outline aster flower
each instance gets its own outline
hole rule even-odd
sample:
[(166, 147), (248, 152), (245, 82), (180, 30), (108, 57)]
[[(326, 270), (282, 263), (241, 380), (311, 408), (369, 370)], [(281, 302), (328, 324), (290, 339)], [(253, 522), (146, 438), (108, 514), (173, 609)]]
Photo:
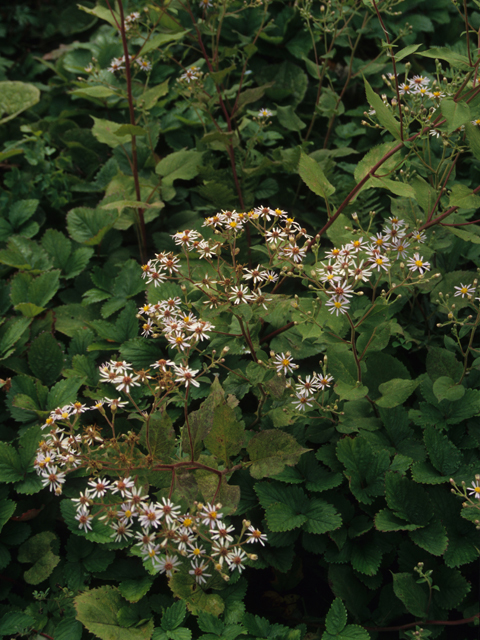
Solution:
[(296, 395), (296, 400), (294, 400), (292, 404), (298, 409), (301, 411), (305, 411), (306, 407), (311, 407), (313, 406), (308, 395), (302, 392), (297, 392)]
[(219, 520), (221, 523), (221, 519), (223, 516), (223, 514), (218, 512), (222, 505), (218, 504), (206, 503), (208, 504), (204, 505), (200, 513), (200, 517), (202, 518), (202, 523), (208, 526), (212, 529), (215, 529)]
[(259, 118), (268, 118), (272, 116), (273, 115), (272, 111), (266, 108), (261, 108), (258, 113), (257, 116)]
[(195, 376), (199, 373), (200, 370), (195, 370), (191, 369), (187, 366), (178, 365), (174, 365), (175, 379), (176, 382), (184, 383), (187, 388), (191, 384), (196, 387), (200, 386), (199, 382), (195, 380)]
[(477, 499), (480, 500), (480, 481), (476, 480), (475, 482), (472, 482), (472, 487), (467, 487), (467, 490), (469, 494), (473, 496)]
[(189, 574), (194, 576), (197, 583), (200, 584), (206, 583), (206, 577), (211, 577), (211, 574), (205, 572), (208, 567), (206, 563), (199, 564), (199, 560), (200, 559), (196, 558), (191, 561), (192, 570), (189, 570)]
[(180, 507), (173, 504), (170, 499), (162, 498), (162, 503), (157, 503), (158, 509), (162, 511), (166, 521), (170, 525), (174, 523), (178, 516), (180, 511)]
[(108, 490), (110, 486), (110, 482), (105, 479), (96, 478), (98, 479), (91, 479), (88, 483), (89, 488), (90, 486), (89, 492), (92, 498), (96, 498), (96, 497), (100, 498), (104, 497)]
[(455, 291), (454, 297), (456, 297), (460, 296), (463, 298), (466, 296), (472, 296), (475, 292), (475, 287), (472, 285), (468, 285), (460, 284), (460, 286), (454, 286)]
[(75, 517), (75, 518), (79, 523), (78, 528), (80, 529), (84, 529), (85, 531), (92, 530), (91, 521), (94, 517), (92, 515), (84, 511), (79, 511)]
[(423, 257), (420, 256), (419, 253), (415, 253), (413, 257), (410, 258), (407, 262), (410, 271), (414, 272), (418, 270), (421, 276), (423, 273), (430, 270), (430, 263), (423, 260)]
[(167, 554), (167, 555), (158, 562), (157, 567), (160, 573), (166, 573), (167, 576), (170, 577), (172, 576), (174, 572), (178, 570), (178, 566), (180, 566), (181, 562), (179, 558), (175, 556), (171, 556)]
[(276, 354), (274, 359), (274, 363), (276, 368), (277, 373), (282, 373), (282, 372), (286, 375), (293, 372), (293, 370), (298, 368), (298, 365), (295, 364), (291, 355), (287, 352), (286, 354), (282, 352), (281, 354)]
[(61, 486), (65, 481), (65, 472), (59, 472), (57, 466), (46, 465), (48, 466), (43, 470), (41, 475), (42, 477), (41, 482), (44, 487), (49, 487), (50, 491), (56, 492)]
[(247, 539), (247, 543), (255, 543), (259, 542), (264, 547), (267, 540), (267, 535), (263, 533), (252, 525), (251, 524), (248, 528), (249, 533)]
[(238, 547), (236, 547), (227, 555), (226, 560), (229, 566), (229, 569), (232, 571), (236, 569), (241, 573), (245, 567), (243, 563), (247, 558), (245, 551)]
[(329, 375), (320, 375), (317, 377), (318, 383), (318, 387), (323, 390), (328, 387), (330, 387), (330, 386), (334, 379), (333, 376)]
[(336, 296), (332, 296), (332, 298), (327, 302), (325, 306), (328, 307), (330, 312), (335, 315), (344, 314), (348, 311), (349, 306), (349, 302), (345, 300), (339, 300)]
[(111, 523), (111, 527), (115, 532), (109, 537), (114, 538), (114, 542), (120, 542), (123, 540), (127, 540), (133, 536), (133, 532), (131, 530), (131, 525), (123, 522), (117, 523)]
[(123, 391), (128, 394), (133, 386), (140, 386), (140, 383), (136, 381), (139, 379), (139, 375), (133, 376), (127, 374), (123, 374), (125, 375), (115, 378), (114, 382), (117, 391)]

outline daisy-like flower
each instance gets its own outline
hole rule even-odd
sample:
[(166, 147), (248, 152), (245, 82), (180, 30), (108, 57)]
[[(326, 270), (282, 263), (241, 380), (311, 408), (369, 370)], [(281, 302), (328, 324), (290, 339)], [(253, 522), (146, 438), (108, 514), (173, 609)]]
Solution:
[(201, 72), (199, 68), (195, 66), (193, 66), (188, 69), (186, 69), (185, 73), (180, 76), (180, 79), (185, 81), (189, 83), (196, 80), (201, 76)]
[(414, 272), (414, 271), (418, 270), (421, 276), (425, 272), (430, 270), (430, 263), (423, 260), (423, 257), (420, 256), (419, 253), (415, 253), (413, 257), (412, 257), (407, 261), (407, 265), (410, 271)]
[(232, 571), (236, 569), (241, 573), (246, 566), (242, 563), (248, 558), (244, 550), (238, 547), (236, 547), (231, 550), (231, 552), (227, 555), (226, 560), (229, 566), (229, 569)]
[(429, 134), (432, 137), (440, 138), (441, 136), (441, 132), (437, 129), (430, 129)]
[(379, 248), (383, 247), (387, 244), (388, 244), (387, 240), (381, 232), (380, 232), (370, 238), (371, 242), (372, 240), (372, 245), (377, 248)]
[(187, 556), (193, 558), (200, 557), (204, 554), (206, 553), (204, 548), (200, 545), (194, 543), (190, 545), (189, 544), (190, 548), (187, 552)]
[(195, 539), (192, 531), (183, 526), (178, 529), (176, 533), (177, 535), (176, 540), (177, 546), (179, 551), (187, 552), (187, 547), (190, 547), (194, 545), (194, 541)]
[(156, 503), (151, 502), (147, 507), (146, 506), (138, 519), (139, 523), (145, 530), (151, 527), (156, 529), (159, 525), (163, 516), (163, 512), (155, 507), (157, 507)]
[(312, 375), (307, 375), (304, 381), (299, 375), (298, 378), (298, 383), (296, 383), (296, 390), (301, 393), (305, 395), (313, 395), (318, 389), (318, 380), (316, 374)]
[(182, 564), (180, 560), (177, 556), (172, 556), (165, 554), (167, 555), (158, 562), (157, 567), (160, 573), (166, 573), (167, 576), (170, 577), (172, 576), (174, 572), (178, 570), (178, 566)]
[(375, 257), (371, 258), (372, 266), (378, 270), (379, 271), (383, 270), (388, 271), (388, 267), (391, 267), (389, 258), (385, 256), (378, 255)]
[(318, 383), (318, 387), (323, 390), (326, 388), (330, 387), (330, 386), (334, 379), (333, 376), (329, 375), (319, 375), (317, 378)]
[(217, 524), (217, 529), (210, 530), (210, 535), (212, 540), (225, 541), (229, 542), (233, 542), (233, 537), (229, 534), (235, 530), (233, 525), (228, 526), (222, 522), (219, 521)]
[(196, 387), (200, 386), (199, 382), (195, 380), (195, 376), (199, 373), (200, 370), (195, 370), (191, 369), (187, 366), (178, 365), (174, 365), (175, 379), (176, 382), (184, 383), (187, 388), (191, 384)]
[(414, 230), (412, 233), (412, 239), (416, 241), (416, 242), (423, 243), (426, 241), (426, 236), (424, 232), (421, 232), (417, 230)]
[(199, 5), (200, 8), (204, 10), (205, 10), (208, 8), (212, 7), (212, 2), (211, 4), (210, 0), (200, 0)]
[(140, 69), (147, 72), (151, 70), (152, 66), (151, 62), (143, 58), (140, 57), (135, 60), (135, 62)]
[(84, 529), (85, 531), (92, 530), (91, 521), (94, 517), (92, 515), (84, 511), (79, 511), (75, 517), (75, 518), (79, 523), (78, 528), (80, 529)]
[(76, 511), (87, 511), (89, 506), (91, 502), (91, 498), (88, 489), (86, 488), (85, 493), (81, 492), (80, 493), (79, 497), (71, 500), (76, 506)]
[(120, 511), (116, 512), (121, 522), (132, 522), (134, 518), (138, 515), (135, 505), (130, 502), (126, 502), (121, 504)]
[(262, 282), (265, 278), (265, 272), (262, 268), (260, 264), (258, 264), (256, 269), (244, 269), (243, 278), (248, 280), (252, 279), (253, 283), (256, 284)]
[(349, 307), (349, 302), (345, 300), (339, 300), (336, 296), (332, 296), (332, 298), (327, 302), (325, 306), (328, 307), (331, 313), (336, 315), (343, 314), (347, 312)]
[(268, 118), (272, 116), (273, 115), (272, 111), (266, 108), (261, 108), (258, 113), (257, 116), (259, 118)]
[(142, 325), (142, 336), (147, 337), (153, 333), (153, 322), (150, 320), (148, 321)]
[(475, 292), (475, 287), (472, 285), (465, 285), (461, 283), (460, 286), (454, 286), (455, 291), (454, 297), (456, 297), (460, 296), (463, 298), (466, 296), (472, 296)]
[(170, 499), (162, 498), (162, 504), (157, 502), (157, 508), (162, 511), (166, 521), (168, 524), (172, 525), (178, 517), (180, 510), (180, 506), (176, 506), (172, 503)]
[(231, 288), (229, 296), (229, 300), (234, 302), (234, 304), (247, 303), (252, 300), (252, 296), (249, 289), (244, 285), (241, 285), (232, 287)]
[(410, 245), (410, 243), (403, 238), (397, 238), (392, 245), (392, 249), (396, 251), (398, 255), (396, 256), (399, 258), (405, 258), (406, 256), (406, 251), (407, 249)]
[(151, 549), (156, 545), (154, 545), (156, 538), (156, 532), (150, 532), (146, 529), (142, 529), (142, 531), (135, 533), (135, 537), (137, 541), (134, 546), (141, 546), (145, 552)]
[(413, 92), (414, 86), (415, 85), (407, 81), (403, 83), (399, 84), (399, 94), (402, 95), (407, 95)]
[(114, 73), (118, 71), (126, 69), (125, 68), (125, 61), (123, 56), (120, 58), (113, 58), (111, 62), (109, 67), (107, 69), (108, 72)]
[(290, 258), (296, 263), (300, 263), (306, 255), (307, 251), (307, 246), (300, 247), (295, 243), (284, 247), (280, 250), (279, 255), (285, 257)]
[(216, 541), (212, 544), (211, 551), (211, 557), (218, 557), (218, 563), (221, 567), (230, 552), (229, 543), (228, 541), (219, 542), (221, 541)]
[(278, 281), (278, 274), (277, 274), (273, 271), (266, 271), (265, 274), (265, 282), (268, 283), (274, 283)]
[(192, 336), (186, 336), (183, 332), (179, 331), (175, 331), (174, 333), (170, 333), (166, 336), (167, 340), (172, 348), (177, 348), (181, 351), (185, 351), (187, 349), (191, 347), (190, 341)]
[(192, 337), (197, 340), (202, 341), (211, 337), (208, 332), (213, 331), (214, 327), (210, 322), (206, 321), (198, 321), (188, 328), (188, 330), (192, 331)]
[(167, 278), (166, 274), (162, 272), (151, 269), (146, 276), (146, 284), (149, 284), (153, 282), (155, 287), (156, 287), (165, 282), (166, 282)]
[(56, 492), (61, 486), (65, 481), (65, 472), (58, 472), (58, 467), (56, 466), (47, 465), (45, 469), (43, 470), (41, 475), (42, 477), (41, 482), (44, 487), (49, 487), (50, 491)]
[(339, 300), (347, 300), (352, 297), (353, 293), (352, 285), (347, 285), (340, 281), (331, 281), (329, 285), (333, 288), (327, 290), (327, 293), (335, 295)]
[(104, 497), (108, 490), (110, 486), (110, 482), (105, 479), (96, 478), (98, 479), (91, 479), (88, 483), (89, 488), (90, 486), (89, 492), (92, 498), (96, 498), (96, 497), (100, 498)]
[(205, 572), (208, 567), (207, 563), (199, 564), (199, 558), (194, 558), (191, 562), (192, 569), (189, 570), (189, 574), (194, 576), (197, 583), (200, 584), (206, 583), (206, 577), (211, 577), (211, 574)]
[(128, 401), (123, 401), (122, 402), (121, 397), (114, 399), (112, 399), (105, 397), (104, 402), (108, 404), (108, 406), (112, 411), (116, 411), (119, 408), (123, 408), (128, 405)]
[(470, 495), (473, 495), (476, 499), (480, 500), (480, 481), (476, 480), (475, 482), (472, 482), (472, 487), (467, 487), (467, 490)]
[(429, 96), (432, 99), (436, 100), (440, 100), (445, 97), (445, 95), (442, 91), (438, 90), (433, 90), (435, 91), (430, 91)]
[(200, 517), (202, 518), (202, 523), (211, 528), (209, 529), (216, 529), (218, 523), (224, 515), (218, 511), (222, 506), (219, 504), (214, 504), (208, 503), (204, 505), (200, 513)]
[(139, 375), (133, 376), (126, 374), (118, 377), (114, 380), (114, 382), (117, 391), (123, 391), (128, 394), (133, 386), (140, 386), (140, 383), (136, 381), (139, 379)]
[(306, 407), (311, 407), (313, 406), (308, 395), (302, 392), (297, 392), (296, 395), (296, 399), (292, 403), (295, 407), (301, 411), (305, 411)]
[(475, 126), (480, 126), (480, 117), (479, 119), (473, 120), (470, 122)]
[(133, 536), (133, 532), (131, 530), (131, 525), (123, 522), (117, 523), (111, 523), (111, 527), (115, 532), (109, 537), (114, 538), (114, 542), (120, 542), (123, 540), (127, 540)]
[(284, 240), (288, 237), (286, 232), (282, 230), (282, 229), (278, 227), (274, 227), (269, 231), (266, 232), (265, 237), (267, 243), (274, 244), (278, 243), (280, 241)]
[(249, 533), (247, 539), (247, 543), (259, 543), (263, 546), (265, 546), (265, 542), (267, 542), (267, 535), (263, 533), (252, 525), (251, 524), (248, 528)]
[(285, 355), (283, 352), (280, 354), (276, 354), (274, 360), (274, 364), (276, 368), (277, 373), (284, 373), (286, 376), (288, 372), (292, 373), (294, 369), (297, 369), (299, 365), (295, 364), (292, 357), (288, 351)]
[(135, 484), (133, 480), (129, 477), (121, 478), (113, 482), (110, 488), (112, 494), (119, 492), (121, 497), (125, 497), (126, 493), (129, 489), (133, 488)]

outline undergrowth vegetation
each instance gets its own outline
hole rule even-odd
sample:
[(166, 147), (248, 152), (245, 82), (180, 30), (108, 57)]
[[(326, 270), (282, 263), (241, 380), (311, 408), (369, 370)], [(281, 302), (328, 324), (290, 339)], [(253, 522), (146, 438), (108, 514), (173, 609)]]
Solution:
[(480, 619), (478, 584), (480, 499), (480, 283), (480, 161), (479, 6), (478, 1), (306, 0), (180, 0), (51, 2), (5, 2), (0, 10), (0, 359), (2, 364), (0, 427), (0, 637), (69, 640), (183, 640), (200, 639), (360, 640), (392, 638), (474, 638)]

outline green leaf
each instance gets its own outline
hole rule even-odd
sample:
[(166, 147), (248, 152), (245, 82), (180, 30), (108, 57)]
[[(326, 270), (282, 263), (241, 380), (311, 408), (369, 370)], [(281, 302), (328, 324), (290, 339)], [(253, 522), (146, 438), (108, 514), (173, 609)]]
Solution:
[[(387, 105), (386, 106), (380, 96), (374, 92), (372, 88), (366, 79), (364, 79), (367, 100), (371, 106), (375, 111), (376, 116), (382, 126), (384, 126), (398, 141), (400, 138), (400, 127), (399, 123)], [(355, 176), (357, 183), (359, 179)]]
[(443, 554), (447, 548), (448, 544), (447, 532), (444, 526), (439, 520), (433, 519), (428, 525), (415, 531), (411, 531), (409, 535), (413, 542), (420, 547), (433, 555), (439, 556)]
[(83, 630), (82, 624), (77, 620), (76, 621), (73, 614), (70, 616), (66, 616), (62, 618), (55, 628), (55, 640), (81, 640), (82, 636)]
[(0, 637), (8, 636), (12, 638), (19, 634), (23, 635), (29, 628), (35, 626), (35, 619), (25, 613), (17, 611), (11, 611), (4, 614), (0, 620)]
[(383, 509), (377, 513), (374, 520), (376, 529), (384, 532), (407, 530), (405, 531), (413, 531), (421, 526), (421, 525), (407, 523), (406, 521), (398, 517), (389, 509)]
[(463, 372), (463, 366), (452, 352), (438, 347), (431, 347), (428, 351), (426, 362), (427, 372), (430, 377), (433, 381), (442, 376), (450, 377), (455, 380), (460, 378)]
[(433, 584), (439, 587), (439, 590), (433, 590), (433, 601), (437, 606), (447, 610), (460, 607), (465, 597), (471, 590), (471, 585), (462, 575), (458, 570), (441, 565), (436, 566), (432, 574)]
[(116, 27), (120, 22), (120, 17), (117, 11), (111, 11), (105, 7), (98, 5), (92, 8), (84, 6), (79, 4), (78, 8), (83, 11), (109, 23), (111, 26)]
[(469, 62), (467, 57), (456, 52), (446, 47), (435, 47), (425, 51), (417, 52), (418, 55), (430, 58), (438, 58), (446, 61), (455, 68), (461, 69), (465, 70), (470, 67)]
[[(175, 180), (179, 179), (186, 180), (192, 179), (198, 175), (203, 156), (203, 153), (193, 150), (181, 150), (170, 154), (157, 163), (155, 168), (155, 172), (162, 177), (162, 190), (172, 186)], [(167, 199), (164, 193), (163, 199)]]
[(265, 430), (254, 435), (248, 443), (247, 448), (251, 461), (250, 472), (253, 477), (257, 479), (278, 474), (284, 469), (285, 465), (292, 466), (296, 464), (302, 454), (308, 450), (299, 445), (292, 435), (287, 433), (274, 429), (272, 430)]
[(140, 442), (149, 452), (152, 455), (155, 462), (164, 462), (169, 461), (175, 447), (176, 441), (176, 435), (172, 425), (172, 421), (166, 411), (157, 410), (148, 417), (140, 433)]
[(19, 456), (14, 447), (4, 442), (0, 442), (0, 482), (10, 483), (19, 481), (24, 479), (24, 470)]
[(77, 619), (92, 633), (102, 640), (150, 640), (154, 626), (153, 619), (139, 624), (137, 627), (123, 627), (119, 625), (117, 616), (122, 607), (128, 606), (127, 601), (123, 599), (117, 588), (105, 585), (98, 588), (86, 591), (76, 597), (74, 602), (77, 613)]
[(424, 440), (432, 464), (443, 476), (451, 476), (457, 471), (463, 461), (463, 455), (450, 440), (433, 426), (428, 426), (424, 432)]
[(181, 625), (185, 618), (186, 614), (186, 607), (185, 602), (181, 600), (175, 603), (171, 606), (165, 610), (161, 620), (161, 627), (166, 631), (170, 631), (175, 629)]
[(326, 199), (335, 192), (335, 187), (330, 184), (319, 164), (312, 158), (302, 152), (299, 164), (299, 175), (312, 192)]
[(407, 380), (399, 378), (395, 378), (379, 385), (379, 390), (382, 395), (376, 402), (379, 407), (388, 408), (392, 408), (404, 403), (413, 392), (418, 385), (418, 381)]
[(62, 350), (52, 334), (48, 332), (44, 332), (37, 337), (31, 344), (28, 354), (28, 360), (30, 368), (35, 376), (40, 379), (43, 384), (50, 387), (58, 378), (62, 370), (64, 363), (64, 355)]
[(416, 175), (411, 181), (411, 185), (415, 192), (415, 199), (422, 209), (427, 215), (431, 212), (437, 198), (437, 192), (429, 183), (420, 176)]
[(0, 531), (2, 530), (6, 522), (8, 521), (15, 511), (16, 503), (12, 500), (7, 499), (6, 501), (4, 498), (0, 504)]
[(392, 574), (393, 580), (393, 587), (395, 595), (403, 602), (408, 612), (417, 617), (424, 619), (427, 615), (428, 603), (428, 597), (426, 589), (421, 585), (417, 584), (416, 580), (410, 573), (399, 573), (397, 574)]
[(118, 123), (92, 116), (94, 123), (91, 131), (98, 141), (113, 148), (130, 142), (131, 138), (131, 134), (117, 135), (116, 133), (122, 126)]
[[(210, 388), (210, 394), (197, 411), (194, 411), (189, 414), (190, 432), (190, 437), (188, 437), (188, 432), (185, 426), (182, 431), (182, 450), (189, 455), (197, 459), (202, 449), (202, 442), (212, 427), (215, 408), (224, 402), (224, 392), (217, 377)], [(193, 455), (191, 449), (191, 442), (193, 445)]]
[(12, 281), (10, 294), (12, 302), (15, 306), (15, 309), (19, 307), (21, 303), (31, 303), (39, 308), (43, 309), (55, 294), (59, 288), (60, 270), (54, 270), (45, 273), (35, 278), (31, 274), (23, 272), (16, 274)]
[(69, 93), (81, 97), (94, 98), (99, 99), (106, 98), (112, 95), (115, 95), (115, 92), (110, 88), (105, 86), (99, 85), (94, 86), (85, 86), (74, 90)]
[(224, 629), (225, 625), (223, 621), (219, 620), (219, 618), (211, 614), (206, 613), (200, 611), (197, 620), (199, 628), (205, 633), (213, 634), (219, 636), (221, 635)]
[(449, 98), (443, 98), (440, 105), (441, 111), (447, 122), (447, 132), (450, 133), (471, 120), (470, 106), (465, 102), (457, 102)]
[(337, 529), (342, 525), (342, 520), (340, 515), (337, 511), (334, 506), (320, 499), (314, 498), (310, 501), (307, 511), (305, 513), (308, 519), (303, 529), (308, 533), (320, 534)]
[(351, 491), (360, 502), (371, 504), (374, 498), (384, 494), (384, 480), (385, 474), (390, 464), (390, 460), (388, 454), (385, 450), (375, 451), (363, 437), (356, 437), (355, 439), (345, 438), (339, 441), (336, 448), (338, 460), (345, 465), (345, 475), (349, 481)]
[(471, 151), (475, 157), (475, 158), (480, 160), (480, 132), (477, 126), (472, 124), (470, 121), (465, 124), (465, 132), (467, 141)]
[(280, 503), (276, 503), (269, 506), (266, 510), (266, 517), (269, 528), (274, 532), (285, 532), (299, 527), (307, 521), (307, 516), (305, 515), (296, 513), (294, 508), (289, 505)]
[(395, 55), (395, 61), (398, 62), (404, 58), (416, 52), (422, 45), (423, 44), (413, 44), (405, 47), (398, 51)]
[(48, 394), (47, 405), (47, 410), (51, 411), (58, 407), (61, 407), (65, 405), (76, 401), (78, 391), (83, 383), (83, 379), (72, 377), (58, 382), (51, 388)]
[(186, 601), (188, 610), (195, 614), (202, 611), (218, 616), (223, 612), (225, 605), (221, 597), (217, 594), (208, 594), (202, 589), (198, 589), (196, 582), (192, 575), (176, 572), (169, 580), (169, 585), (174, 594), (181, 599)]
[(168, 79), (154, 87), (147, 90), (141, 95), (137, 99), (137, 103), (139, 106), (139, 108), (144, 108), (148, 110), (152, 109), (156, 104), (160, 98), (168, 94), (168, 87), (169, 79)]
[(123, 580), (119, 585), (119, 590), (122, 596), (131, 603), (136, 603), (149, 591), (153, 583), (154, 579), (153, 577), (147, 575), (140, 578)]
[(205, 439), (204, 443), (208, 450), (218, 459), (228, 464), (231, 458), (241, 451), (243, 446), (245, 435), (245, 427), (244, 422), (238, 419), (234, 410), (229, 406), (225, 404), (215, 407), (212, 427)]
[(34, 563), (30, 569), (24, 572), (24, 580), (29, 584), (35, 585), (39, 584), (48, 578), (60, 561), (60, 557), (54, 554), (50, 548), (52, 543), (57, 541), (55, 534), (50, 531), (44, 531), (36, 535), (20, 546), (18, 554), (18, 561), (22, 563)]
[[(399, 146), (399, 142), (387, 142), (370, 149), (361, 161), (357, 165), (353, 176), (358, 184), (387, 154), (390, 154), (396, 150)], [(400, 156), (399, 149), (389, 157), (387, 160), (381, 164), (381, 169), (382, 173), (388, 173), (397, 163)]]
[(181, 39), (189, 33), (189, 30), (186, 30), (175, 33), (163, 33), (157, 34), (152, 37), (148, 40), (145, 43), (141, 48), (141, 54), (143, 55), (155, 49), (160, 49), (164, 45), (168, 43), (176, 41)]
[(19, 114), (37, 104), (40, 100), (40, 90), (35, 86), (31, 84), (18, 81), (2, 81), (0, 84), (0, 117), (0, 125), (18, 116)]
[(373, 537), (371, 534), (362, 536), (355, 540), (351, 553), (351, 562), (354, 569), (360, 573), (370, 576), (377, 574), (385, 550), (380, 542), (379, 534), (374, 533)]
[(474, 194), (472, 188), (469, 187), (461, 183), (457, 183), (452, 186), (449, 202), (449, 206), (458, 206), (459, 208), (470, 209), (476, 209), (480, 208), (480, 196)]
[(35, 214), (40, 200), (34, 199), (26, 199), (24, 200), (18, 200), (12, 203), (10, 207), (8, 217), (15, 231), (20, 231), (20, 228)]
[(37, 274), (50, 268), (52, 264), (48, 254), (34, 241), (22, 236), (15, 236), (9, 239), (6, 249), (0, 250), (0, 263), (14, 268), (32, 272)]
[(329, 634), (335, 635), (341, 633), (347, 623), (347, 611), (343, 603), (340, 598), (335, 598), (327, 614), (325, 621), (326, 629)]
[[(277, 115), (278, 120), (281, 125), (286, 129), (290, 131), (294, 131), (299, 132), (307, 126), (296, 113), (293, 105), (281, 106), (276, 105)], [(332, 189), (335, 188), (331, 185)]]
[(104, 236), (114, 225), (118, 217), (102, 208), (92, 209), (85, 207), (71, 209), (67, 215), (67, 227), (70, 237), (77, 242), (88, 246), (92, 246), (100, 244)]
[(14, 346), (20, 339), (30, 325), (30, 319), (25, 317), (23, 318), (11, 318), (0, 327), (0, 360), (8, 357), (14, 352)]
[(388, 507), (394, 511), (395, 515), (411, 523), (423, 526), (427, 525), (433, 516), (433, 507), (426, 491), (417, 484), (396, 472), (387, 472), (385, 479), (385, 495)]
[(448, 376), (442, 376), (435, 381), (433, 387), (433, 392), (439, 402), (446, 399), (447, 400), (453, 401), (461, 399), (465, 393), (465, 388), (461, 385), (457, 384), (453, 379)]

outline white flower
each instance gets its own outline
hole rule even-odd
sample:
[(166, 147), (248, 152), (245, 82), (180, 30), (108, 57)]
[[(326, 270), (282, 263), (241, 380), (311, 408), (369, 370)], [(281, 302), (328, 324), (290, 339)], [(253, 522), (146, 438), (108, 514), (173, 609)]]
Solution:
[(178, 517), (180, 510), (180, 506), (176, 506), (172, 503), (170, 499), (162, 498), (162, 504), (157, 502), (157, 507), (162, 511), (166, 521), (169, 524), (173, 524)]
[(140, 57), (135, 60), (135, 62), (140, 69), (144, 71), (149, 71), (152, 69), (152, 65), (150, 61), (147, 60)]
[(278, 374), (282, 372), (285, 374), (293, 372), (293, 370), (298, 368), (298, 365), (295, 364), (291, 355), (287, 351), (287, 354), (283, 353), (275, 355), (274, 363)]
[(200, 517), (203, 518), (202, 523), (208, 526), (212, 529), (216, 528), (217, 524), (223, 516), (223, 514), (218, 512), (218, 509), (222, 507), (218, 504), (215, 505), (210, 503), (205, 504), (200, 513)]
[(53, 466), (47, 465), (46, 469), (43, 470), (41, 474), (42, 478), (41, 482), (44, 487), (49, 487), (50, 491), (56, 492), (61, 486), (65, 481), (65, 472), (59, 472), (57, 466)]
[(229, 534), (235, 530), (233, 525), (228, 526), (222, 522), (219, 521), (217, 524), (217, 530), (211, 529), (210, 533), (212, 540), (232, 542), (234, 537)]
[(424, 232), (419, 232), (421, 231), (414, 230), (412, 233), (412, 237), (415, 241), (420, 243), (424, 243), (426, 239), (426, 236)]
[(413, 272), (418, 270), (421, 275), (426, 271), (430, 270), (430, 264), (422, 259), (424, 258), (420, 256), (419, 253), (415, 253), (413, 257), (409, 259), (407, 263), (409, 270)]
[(92, 527), (90, 522), (93, 518), (94, 517), (90, 514), (86, 512), (82, 511), (79, 511), (75, 517), (75, 518), (79, 523), (78, 528), (80, 529), (84, 529), (85, 531), (92, 530)]
[(245, 552), (240, 547), (236, 547), (227, 555), (226, 560), (229, 565), (231, 571), (238, 569), (240, 574), (245, 567), (243, 563), (247, 557)]
[(105, 397), (104, 400), (112, 411), (116, 411), (119, 408), (123, 408), (128, 405), (128, 401), (122, 401), (120, 397), (115, 399), (112, 399)]
[(211, 577), (211, 574), (205, 572), (208, 566), (206, 563), (199, 564), (199, 559), (195, 558), (191, 563), (192, 568), (189, 572), (189, 574), (194, 576), (197, 583), (201, 584), (206, 582), (205, 577)]
[(118, 492), (119, 492), (122, 497), (124, 497), (127, 491), (132, 488), (135, 484), (133, 480), (129, 477), (128, 477), (114, 481), (110, 488), (113, 495)]
[(374, 268), (376, 267), (379, 272), (383, 269), (383, 270), (388, 271), (388, 267), (391, 267), (389, 258), (385, 256), (377, 255), (376, 257), (372, 258), (370, 258)]
[(131, 524), (127, 524), (123, 522), (117, 523), (111, 523), (111, 527), (115, 532), (109, 537), (114, 538), (114, 542), (120, 542), (129, 538), (133, 536), (133, 532), (131, 530)]
[(330, 312), (337, 315), (346, 313), (349, 307), (348, 301), (344, 300), (339, 300), (336, 296), (332, 296), (332, 298), (327, 302), (325, 306), (329, 308)]
[(287, 238), (287, 233), (278, 227), (274, 227), (269, 231), (266, 232), (265, 237), (266, 241), (271, 244), (274, 244)]
[(318, 383), (319, 388), (323, 390), (327, 387), (331, 387), (330, 386), (333, 381), (333, 376), (329, 375), (321, 375), (317, 377)]
[(252, 525), (247, 528), (250, 533), (247, 539), (247, 543), (254, 543), (259, 542), (264, 547), (267, 540), (267, 535), (263, 533)]
[(188, 83), (189, 83), (196, 80), (201, 76), (201, 72), (199, 68), (194, 66), (193, 66), (188, 69), (186, 69), (185, 73), (180, 76), (180, 80), (184, 80)]
[(243, 285), (231, 287), (231, 292), (228, 299), (234, 302), (234, 304), (247, 303), (252, 300), (252, 296), (249, 289), (244, 284)]
[(155, 504), (152, 502), (146, 507), (145, 507), (138, 519), (140, 525), (145, 529), (152, 527), (156, 529), (159, 525), (162, 517), (163, 517), (163, 513), (161, 510), (157, 509)]
[(191, 384), (196, 387), (200, 387), (200, 383), (195, 380), (195, 376), (199, 373), (200, 370), (194, 370), (189, 368), (188, 366), (174, 365), (175, 379), (176, 382), (184, 383), (187, 388), (191, 382)]
[(257, 117), (260, 118), (268, 118), (272, 116), (273, 115), (272, 111), (266, 108), (261, 108), (258, 113)]
[(173, 573), (178, 570), (177, 568), (181, 563), (178, 557), (172, 556), (167, 555), (158, 562), (157, 566), (160, 573), (166, 573), (167, 577), (171, 577)]
[(92, 498), (99, 497), (97, 498), (102, 498), (106, 493), (109, 488), (110, 484), (109, 480), (97, 478), (99, 479), (93, 479), (88, 482), (88, 486), (92, 488), (88, 491)]
[(475, 292), (475, 287), (471, 285), (465, 285), (461, 283), (460, 286), (454, 286), (455, 291), (454, 297), (460, 296), (463, 298), (466, 296), (472, 296)]
[(140, 377), (138, 375), (134, 376), (128, 375), (130, 374), (125, 374), (114, 379), (114, 383), (117, 391), (125, 391), (126, 394), (130, 393), (130, 388), (136, 386), (141, 386), (137, 381)]
[(480, 119), (475, 119), (477, 120), (472, 120), (471, 123), (472, 124), (475, 126), (480, 126)]
[(298, 409), (302, 411), (302, 410), (305, 411), (306, 406), (311, 407), (314, 405), (309, 401), (309, 397), (306, 393), (302, 392), (297, 392), (296, 395), (296, 400), (293, 401), (294, 406)]
[(203, 546), (192, 543), (193, 544), (189, 544), (190, 548), (187, 552), (188, 557), (194, 558), (197, 557), (201, 557), (201, 555), (206, 554), (205, 550)]
[(107, 70), (108, 71), (112, 73), (114, 73), (117, 71), (125, 69), (125, 60), (123, 56), (120, 58), (113, 58)]
[(212, 5), (213, 4), (209, 1), (211, 0), (200, 0), (199, 5), (200, 8), (206, 10), (206, 9), (211, 7)]
[(468, 487), (467, 486), (467, 490), (471, 496), (472, 494), (476, 499), (480, 500), (480, 482), (477, 480), (476, 482), (472, 482), (472, 488)]

